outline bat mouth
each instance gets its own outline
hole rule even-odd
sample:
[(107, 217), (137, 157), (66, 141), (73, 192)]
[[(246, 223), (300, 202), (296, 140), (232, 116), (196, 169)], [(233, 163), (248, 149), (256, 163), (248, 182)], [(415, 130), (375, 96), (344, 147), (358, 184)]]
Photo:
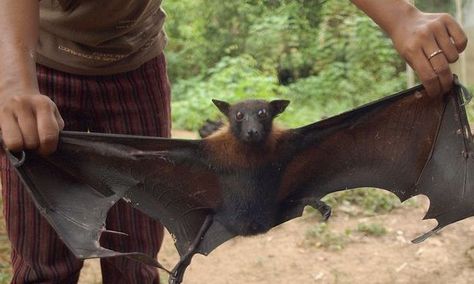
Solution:
[(260, 137), (245, 137), (241, 140), (247, 144), (252, 145), (257, 145), (263, 142), (263, 139)]
[(265, 142), (266, 138), (266, 136), (260, 133), (252, 134), (247, 133), (243, 135), (242, 134), (241, 141), (242, 141), (246, 144), (255, 146), (256, 145), (262, 144)]
[(265, 224), (255, 221), (253, 221), (246, 225), (245, 227), (241, 228), (241, 235), (244, 236), (251, 236), (265, 233), (271, 229), (271, 226), (267, 225), (269, 224)]
[(271, 229), (273, 224), (270, 222), (261, 221), (257, 220), (246, 220), (240, 219), (242, 220), (235, 220), (235, 222), (234, 223), (230, 223), (227, 229), (233, 232), (238, 235), (243, 236), (252, 236), (262, 234), (267, 232)]

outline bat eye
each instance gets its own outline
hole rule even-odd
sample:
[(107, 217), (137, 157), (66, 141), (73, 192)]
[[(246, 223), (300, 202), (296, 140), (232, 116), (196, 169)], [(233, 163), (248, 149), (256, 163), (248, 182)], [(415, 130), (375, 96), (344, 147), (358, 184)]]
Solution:
[(235, 115), (237, 121), (239, 121), (243, 120), (244, 116), (244, 115), (243, 113), (239, 111), (239, 112), (236, 113), (236, 117)]
[(266, 119), (268, 116), (267, 110), (265, 109), (260, 109), (257, 114), (260, 119)]

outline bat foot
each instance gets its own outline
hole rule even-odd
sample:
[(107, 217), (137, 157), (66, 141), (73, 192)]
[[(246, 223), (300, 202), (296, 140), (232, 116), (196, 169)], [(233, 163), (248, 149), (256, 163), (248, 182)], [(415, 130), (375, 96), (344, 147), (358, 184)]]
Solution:
[(185, 271), (191, 262), (191, 260), (199, 246), (207, 231), (211, 225), (213, 221), (213, 215), (208, 215), (206, 218), (197, 235), (185, 254), (181, 256), (181, 259), (171, 272), (169, 278), (168, 284), (178, 284), (182, 283)]
[(168, 284), (181, 284), (183, 280), (185, 270), (189, 264), (190, 262), (190, 260), (187, 264), (181, 263), (183, 266), (176, 268), (172, 270), (169, 276)]
[(331, 215), (332, 209), (331, 207), (324, 202), (320, 200), (319, 199), (316, 203), (316, 208), (321, 214), (324, 222), (328, 220)]

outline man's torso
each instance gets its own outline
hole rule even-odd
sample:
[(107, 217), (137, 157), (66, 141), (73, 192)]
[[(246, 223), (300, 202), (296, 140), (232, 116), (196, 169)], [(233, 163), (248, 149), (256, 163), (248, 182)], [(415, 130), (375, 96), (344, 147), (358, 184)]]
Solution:
[(70, 11), (64, 11), (56, 0), (42, 0), (40, 4), (40, 38), (37, 50), (37, 62), (52, 68), (71, 73), (87, 75), (105, 75), (129, 71), (134, 69), (161, 53), (166, 43), (166, 36), (163, 30), (165, 15), (164, 11), (160, 8), (161, 0), (81, 0), (76, 8)]

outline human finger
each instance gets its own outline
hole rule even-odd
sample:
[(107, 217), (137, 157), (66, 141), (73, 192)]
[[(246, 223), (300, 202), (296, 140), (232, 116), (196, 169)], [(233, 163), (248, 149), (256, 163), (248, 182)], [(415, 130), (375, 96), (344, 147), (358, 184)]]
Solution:
[(426, 90), (429, 95), (437, 95), (441, 92), (441, 88), (440, 83), (438, 77), (423, 51), (421, 49), (415, 53), (413, 59), (408, 62), (412, 67), (414, 69)]
[(36, 112), (39, 140), (40, 144), (38, 148), (38, 152), (43, 155), (48, 155), (55, 151), (57, 147), (59, 132), (59, 126), (54, 113), (54, 104), (46, 102), (41, 104), (43, 106), (37, 108)]
[(65, 123), (57, 108), (58, 107), (55, 107), (54, 114), (56, 120), (58, 124), (58, 126), (60, 131), (64, 129)]
[(28, 149), (36, 149), (39, 145), (39, 140), (36, 119), (34, 113), (32, 109), (28, 107), (24, 107), (18, 110), (16, 115), (18, 124), (20, 129), (23, 141), (24, 147)]
[(454, 44), (449, 34), (447, 29), (445, 25), (441, 25), (436, 28), (435, 29), (434, 34), (435, 40), (439, 47), (443, 52), (447, 59), (449, 63), (453, 63), (457, 61), (459, 57), (459, 53), (457, 48)]
[(2, 138), (5, 148), (11, 151), (19, 151), (23, 149), (23, 139), (18, 122), (13, 114), (14, 113), (7, 113), (3, 112), (0, 116), (0, 126), (2, 133)]
[(454, 44), (456, 47), (458, 52), (461, 53), (466, 48), (468, 41), (467, 37), (461, 26), (449, 15), (444, 15), (443, 17), (443, 21), (445, 24), (449, 34), (452, 39)]
[(440, 92), (444, 93), (448, 92), (451, 88), (453, 80), (453, 76), (450, 69), (449, 64), (446, 57), (443, 52), (439, 47), (433, 35), (430, 40), (426, 41), (425, 45), (423, 47), (424, 52), (433, 69), (436, 74), (440, 84), (441, 88)]

